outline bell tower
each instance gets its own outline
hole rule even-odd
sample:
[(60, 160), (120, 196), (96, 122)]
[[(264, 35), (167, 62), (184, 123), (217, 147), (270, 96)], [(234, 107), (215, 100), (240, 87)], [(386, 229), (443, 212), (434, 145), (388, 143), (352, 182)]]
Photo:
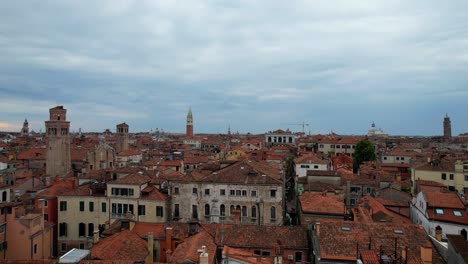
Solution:
[(58, 176), (64, 176), (71, 171), (70, 139), (69, 132), (70, 122), (66, 120), (66, 114), (67, 110), (62, 107), (64, 106), (56, 106), (56, 107), (49, 109), (50, 117), (48, 121), (45, 121), (46, 133), (46, 143), (47, 147), (46, 156), (46, 174), (53, 177)]
[(450, 119), (447, 114), (446, 115), (443, 122), (444, 135), (444, 139), (447, 140), (451, 139), (451, 123)]
[(128, 134), (129, 129), (129, 125), (125, 123), (121, 123), (123, 124), (118, 124), (116, 127), (117, 136), (116, 149), (116, 153), (119, 153), (123, 151), (128, 149), (129, 145)]
[(28, 136), (29, 132), (28, 122), (26, 118), (23, 124), (22, 130), (21, 131), (21, 135), (24, 136)]
[(188, 138), (192, 138), (193, 136), (193, 117), (191, 109), (191, 107), (190, 107), (187, 115), (186, 128), (186, 137)]

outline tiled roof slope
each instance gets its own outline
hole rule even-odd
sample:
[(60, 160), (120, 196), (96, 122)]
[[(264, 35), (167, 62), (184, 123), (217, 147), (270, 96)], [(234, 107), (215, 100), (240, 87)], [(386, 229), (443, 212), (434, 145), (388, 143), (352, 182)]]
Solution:
[(110, 260), (135, 261), (144, 262), (148, 254), (147, 243), (135, 233), (128, 230), (123, 231), (104, 239), (100, 241), (91, 248), (91, 256), (93, 259)]
[(251, 161), (241, 161), (211, 174), (199, 180), (205, 182), (225, 183), (238, 184), (281, 184), (281, 182), (274, 173), (272, 169), (257, 162)]

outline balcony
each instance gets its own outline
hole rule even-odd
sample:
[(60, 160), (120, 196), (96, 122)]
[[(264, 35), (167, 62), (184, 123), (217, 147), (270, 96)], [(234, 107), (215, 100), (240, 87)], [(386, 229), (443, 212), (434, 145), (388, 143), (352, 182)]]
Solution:
[(126, 214), (118, 213), (111, 213), (111, 218), (116, 219), (129, 219), (133, 220), (135, 219), (135, 215), (131, 213), (124, 213)]

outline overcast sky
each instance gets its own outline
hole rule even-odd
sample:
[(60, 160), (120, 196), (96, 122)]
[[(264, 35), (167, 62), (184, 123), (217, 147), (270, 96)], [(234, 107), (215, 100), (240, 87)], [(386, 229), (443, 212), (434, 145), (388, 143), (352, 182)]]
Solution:
[(309, 123), (305, 132), (318, 133), (365, 134), (373, 121), (386, 132), (395, 135), (441, 135), (443, 118), (447, 112), (451, 119), (453, 136), (468, 131), (468, 1), (406, 1), (347, 1), (251, 1), (115, 1), (0, 1), (0, 130), (19, 131), (25, 116), (34, 131), (43, 131), (49, 108), (62, 104), (67, 110), (72, 130), (94, 131), (115, 130), (115, 125), (122, 122), (129, 124), (131, 132), (159, 129), (175, 132), (184, 132), (187, 109), (192, 106), (195, 133), (225, 133), (230, 124), (232, 131), (259, 133), (280, 128), (302, 131), (301, 122)]

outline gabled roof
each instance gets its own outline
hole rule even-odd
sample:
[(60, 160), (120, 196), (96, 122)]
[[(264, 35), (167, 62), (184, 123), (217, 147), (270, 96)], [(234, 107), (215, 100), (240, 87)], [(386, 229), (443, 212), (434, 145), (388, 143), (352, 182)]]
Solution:
[(91, 248), (91, 258), (96, 259), (106, 260), (135, 261), (144, 262), (146, 257), (149, 253), (147, 248), (147, 242), (141, 238), (135, 233), (128, 230), (124, 230), (100, 241)]
[(197, 251), (203, 247), (201, 246), (206, 246), (206, 251), (208, 254), (208, 263), (213, 264), (216, 256), (216, 245), (213, 238), (205, 230), (201, 229), (200, 232), (188, 238), (182, 243), (178, 245), (171, 257), (171, 263), (189, 263), (187, 262), (195, 263), (199, 263), (199, 259), (200, 253)]
[(432, 191), (423, 191), (423, 193), (428, 203), (428, 207), (449, 208), (465, 210), (465, 207), (463, 203), (456, 193), (446, 192)]
[[(364, 251), (371, 250), (379, 252), (380, 248), (390, 251), (394, 248), (395, 240), (399, 249), (403, 246), (408, 246), (408, 259), (421, 259), (420, 246), (431, 248), (433, 247), (424, 230), (417, 225), (411, 224), (379, 223), (360, 223), (345, 221), (335, 222), (337, 221), (326, 221), (322, 220), (320, 224), (319, 240), (320, 242), (320, 256), (323, 261), (332, 260), (340, 260), (355, 261), (357, 256), (357, 249)], [(433, 248), (433, 258), (436, 253)], [(407, 262), (411, 264), (416, 262)], [(399, 230), (400, 232), (394, 230)]]
[(339, 195), (332, 195), (328, 196), (321, 193), (305, 193), (299, 196), (301, 207), (302, 212), (306, 213), (319, 214), (343, 215), (345, 211), (345, 208), (343, 200), (343, 196)]
[(118, 179), (113, 181), (109, 182), (109, 184), (113, 184), (132, 185), (142, 185), (151, 181), (151, 179), (147, 176), (136, 173), (137, 174), (131, 174)]
[(141, 155), (141, 152), (136, 150), (128, 149), (123, 151), (122, 151), (116, 156), (132, 156)]
[(283, 182), (278, 179), (278, 175), (274, 175), (274, 171), (269, 167), (257, 162), (251, 161), (241, 161), (213, 173), (199, 180), (205, 182), (223, 183), (242, 184), (280, 184)]
[(295, 163), (298, 164), (328, 164), (328, 161), (323, 159), (318, 158), (315, 154), (311, 153), (309, 153), (307, 154), (302, 156), (295, 159)]

